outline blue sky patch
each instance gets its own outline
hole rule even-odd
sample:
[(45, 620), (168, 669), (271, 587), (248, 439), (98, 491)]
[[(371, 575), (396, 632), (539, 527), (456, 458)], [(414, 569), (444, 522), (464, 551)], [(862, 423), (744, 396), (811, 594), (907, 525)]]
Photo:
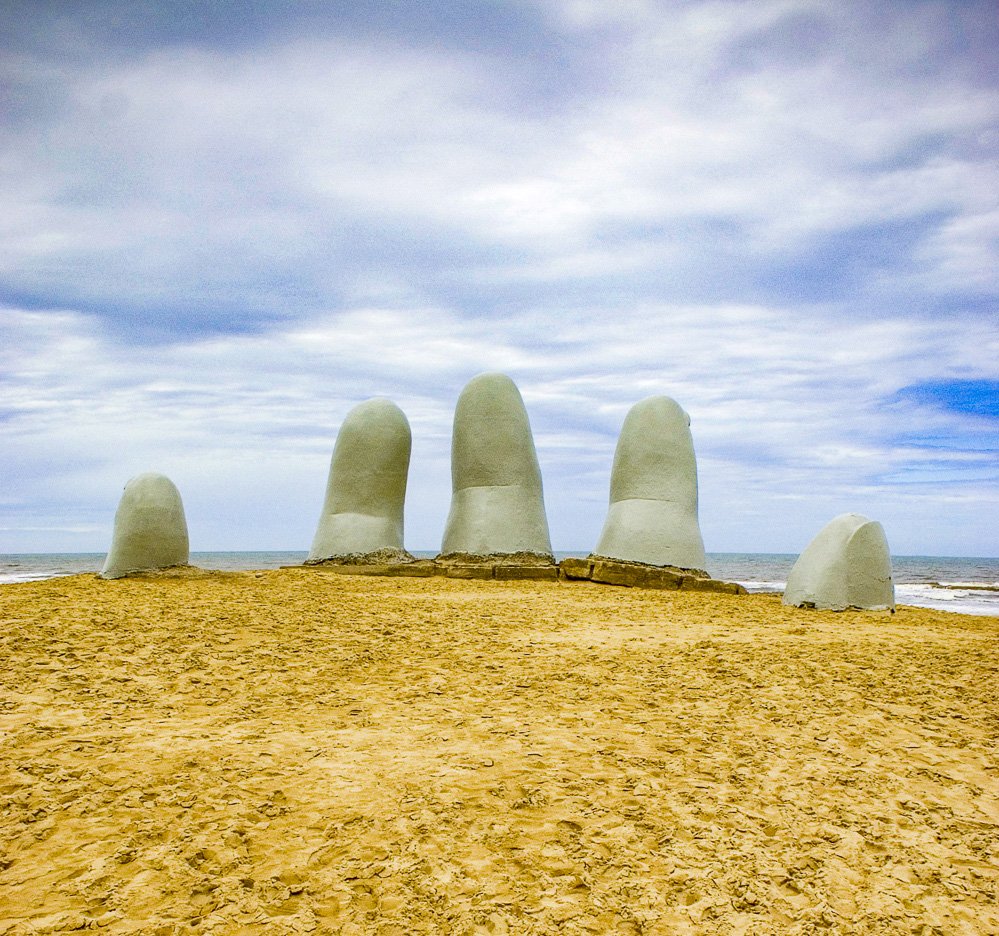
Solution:
[(952, 380), (950, 381), (935, 381), (912, 385), (901, 390), (899, 396), (917, 403), (933, 405), (949, 411), (995, 419), (999, 419), (999, 380)]

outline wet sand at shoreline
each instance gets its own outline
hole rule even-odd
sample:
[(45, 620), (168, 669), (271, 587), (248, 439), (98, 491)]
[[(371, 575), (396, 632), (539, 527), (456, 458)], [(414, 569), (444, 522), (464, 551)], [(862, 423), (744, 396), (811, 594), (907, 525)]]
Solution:
[(0, 586), (0, 935), (92, 929), (110, 933), (565, 933), (996, 933), (999, 924), (999, 620), (902, 607), (896, 615), (785, 609), (775, 596), (646, 591), (585, 583), (352, 578), (316, 568), (257, 573), (174, 572), (107, 582), (90, 575)]

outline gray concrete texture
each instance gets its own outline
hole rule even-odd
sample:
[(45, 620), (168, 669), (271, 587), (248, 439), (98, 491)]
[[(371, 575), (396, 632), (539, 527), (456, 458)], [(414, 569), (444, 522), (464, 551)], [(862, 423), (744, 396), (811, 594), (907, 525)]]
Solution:
[(451, 506), (443, 537), (441, 555), (462, 553), (474, 556), (506, 555), (524, 553), (553, 557), (543, 497), (542, 479), (528, 416), (519, 390), (509, 376), (487, 372), (472, 379), (459, 396), (454, 417), (451, 460), (453, 488)]
[(651, 565), (703, 570), (706, 564), (705, 552), (698, 520), (697, 472), (689, 416), (672, 398), (654, 395), (634, 405), (626, 416), (616, 448), (611, 475), (609, 511), (593, 555)]
[(403, 411), (387, 398), (373, 398), (354, 407), (343, 421), (334, 446), (323, 508), (308, 559), (312, 561), (348, 556), (364, 555), (384, 550), (404, 550), (404, 509), (412, 442), (410, 425)]
[(133, 572), (147, 571), (189, 564), (189, 538), (183, 505), (179, 491), (170, 479), (159, 473), (144, 473), (127, 481), (115, 515), (112, 543), (101, 573), (104, 578), (118, 578)]
[(783, 604), (830, 610), (853, 608), (872, 610), (894, 610), (895, 603), (890, 551), (882, 525), (859, 514), (847, 513), (838, 516), (825, 526), (806, 547), (790, 571), (783, 599)]

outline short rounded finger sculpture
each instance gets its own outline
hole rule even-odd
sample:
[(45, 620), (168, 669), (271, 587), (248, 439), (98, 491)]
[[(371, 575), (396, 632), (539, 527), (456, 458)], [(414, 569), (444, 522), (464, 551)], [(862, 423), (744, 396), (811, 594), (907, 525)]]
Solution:
[(412, 439), (408, 420), (400, 408), (386, 398), (374, 398), (358, 405), (347, 414), (338, 433), (332, 456), (324, 504), (308, 559), (310, 562), (389, 551), (404, 554), (404, 508)]
[(891, 560), (887, 540), (882, 525), (859, 514), (847, 513), (838, 516), (825, 526), (805, 548), (790, 571), (783, 598), (783, 604), (830, 610), (853, 608), (872, 610), (894, 610), (895, 602)]
[(697, 472), (688, 414), (673, 400), (665, 396), (652, 396), (634, 405), (626, 416), (616, 448), (611, 475), (609, 510), (594, 555), (651, 565), (703, 570), (706, 564), (704, 547), (698, 521)]
[(529, 553), (553, 559), (547, 518), (544, 505), (541, 474), (527, 413), (519, 390), (509, 377), (495, 372), (473, 377), (459, 396), (454, 417), (451, 460), (453, 489), (451, 505), (442, 542), (442, 555), (461, 553), (476, 556), (490, 556)]
[(145, 473), (128, 480), (115, 515), (112, 543), (101, 573), (102, 578), (118, 578), (131, 573), (187, 565), (189, 561), (189, 538), (182, 500), (176, 486), (164, 475), (156, 473)]

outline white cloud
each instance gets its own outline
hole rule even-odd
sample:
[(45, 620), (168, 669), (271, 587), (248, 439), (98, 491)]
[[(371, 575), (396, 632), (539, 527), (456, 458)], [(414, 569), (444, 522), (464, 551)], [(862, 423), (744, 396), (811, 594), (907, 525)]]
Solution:
[[(72, 270), (86, 299), (116, 291), (120, 301), (207, 304), (220, 289), (275, 311), (283, 297), (261, 280), (296, 277), (310, 293), (372, 286), (364, 262), (374, 256), (389, 270), (392, 236), (442, 251), (441, 237), (479, 252), (480, 278), (538, 280), (655, 268), (664, 263), (697, 269), (704, 242), (685, 227), (690, 221), (727, 221), (749, 257), (799, 248), (808, 238), (868, 225), (946, 215), (936, 239), (948, 240), (980, 215), (983, 200), (995, 205), (995, 163), (971, 144), (994, 123), (997, 92), (934, 74), (897, 77), (931, 38), (935, 23), (912, 17), (902, 45), (877, 44), (852, 26), (858, 8), (781, 2), (760, 4), (614, 5), (615, 42), (608, 42), (601, 88), (540, 118), (516, 111), (504, 90), (505, 73), (492, 59), (371, 41), (299, 40), (223, 54), (169, 47), (130, 61), (97, 67), (65, 65), (55, 78), (68, 96), (56, 122), (7, 133), (6, 271), (35, 287), (50, 286), (53, 267)], [(814, 59), (787, 67), (777, 55), (733, 68), (733, 50), (759, 33), (773, 39), (791, 15), (827, 22), (831, 37)], [(609, 5), (570, 4), (559, 10), (578, 28), (597, 31), (611, 13)], [(953, 252), (930, 246), (923, 254), (953, 280)], [(23, 57), (7, 68), (23, 78), (43, 67)], [(411, 271), (398, 269), (403, 288), (414, 288)]]
[[(754, 534), (769, 549), (830, 512), (895, 502), (907, 481), (931, 465), (975, 480), (975, 456), (952, 449), (941, 453), (899, 442), (954, 428), (961, 419), (895, 397), (899, 388), (947, 375), (959, 364), (964, 375), (990, 374), (998, 341), (986, 323), (943, 341), (932, 323), (895, 318), (876, 323), (832, 321), (826, 316), (784, 318), (784, 309), (658, 307), (606, 316), (599, 310), (581, 310), (563, 319), (532, 314), (496, 322), (471, 320), (450, 312), (400, 309), (359, 310), (253, 336), (191, 340), (137, 351), (101, 335), (91, 320), (79, 315), (8, 312), (4, 323), (21, 350), (4, 361), (4, 379), (22, 390), (8, 399), (5, 437), (39, 474), (16, 480), (7, 491), (27, 509), (46, 488), (59, 491), (59, 511), (72, 527), (104, 510), (106, 531), (121, 484), (139, 470), (162, 470), (175, 479), (187, 499), (195, 548), (308, 545), (337, 426), (351, 406), (372, 395), (389, 395), (408, 413), (415, 437), (408, 526), (414, 548), (436, 548), (449, 498), (448, 448), (453, 404), (464, 381), (483, 369), (507, 369), (520, 384), (533, 424), (545, 476), (554, 540), (560, 548), (588, 547), (600, 528), (616, 434), (630, 405), (653, 392), (675, 396), (690, 413), (701, 466), (702, 511), (709, 548), (747, 548)], [(924, 503), (901, 523), (914, 544), (921, 524), (940, 525), (933, 503)], [(792, 515), (773, 506), (791, 498), (807, 505)], [(538, 333), (552, 334), (555, 340), (539, 344)], [(772, 530), (757, 529), (767, 513)]]
[(999, 257), (999, 204), (995, 210), (976, 214), (968, 214), (951, 220), (941, 226), (922, 246), (918, 258), (930, 269), (936, 272), (928, 286), (938, 291), (961, 292), (968, 290), (995, 293), (999, 290), (999, 267), (996, 262)]
[[(964, 297), (994, 294), (997, 263), (996, 81), (981, 79), (948, 40), (946, 4), (878, 11), (860, 2), (671, 3), (575, 1), (544, 5), (580, 87), (538, 88), (515, 57), (377, 36), (282, 38), (220, 50), (161, 44), (149, 51), (55, 62), (39, 53), (4, 56), (0, 72), (30, 102), (0, 132), (0, 279), (10, 306), (2, 311), (4, 527), (60, 527), (96, 549), (108, 529), (119, 487), (130, 474), (152, 468), (170, 473), (186, 494), (195, 542), (203, 546), (308, 546), (337, 425), (352, 405), (371, 395), (389, 395), (408, 413), (415, 435), (409, 530), (413, 545), (434, 548), (446, 513), (451, 408), (465, 380), (484, 369), (508, 372), (523, 389), (538, 440), (557, 545), (586, 548), (598, 532), (615, 437), (629, 405), (654, 392), (673, 395), (691, 412), (701, 465), (703, 518), (709, 547), (772, 548), (806, 539), (840, 508), (888, 512), (911, 546), (961, 527), (968, 542), (988, 542), (968, 490), (991, 497), (969, 439), (990, 439), (988, 426), (894, 396), (904, 386), (946, 377), (996, 378), (997, 336), (980, 309), (954, 312)], [(936, 476), (958, 514), (945, 519), (918, 480)]]

